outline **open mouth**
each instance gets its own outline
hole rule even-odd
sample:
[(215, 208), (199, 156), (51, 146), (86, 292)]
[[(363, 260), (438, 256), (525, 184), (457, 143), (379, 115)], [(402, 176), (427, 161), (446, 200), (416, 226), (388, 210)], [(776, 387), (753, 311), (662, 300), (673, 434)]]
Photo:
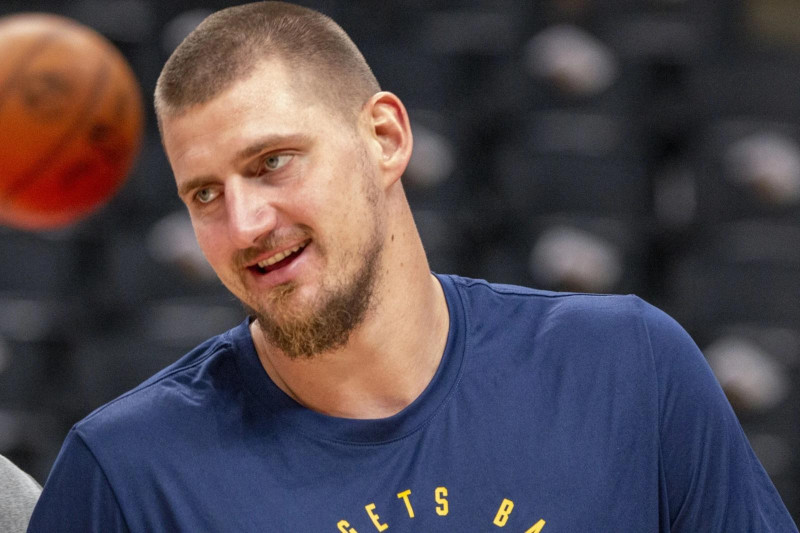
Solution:
[(260, 274), (266, 274), (278, 270), (287, 266), (300, 256), (303, 252), (305, 248), (310, 242), (310, 240), (302, 243), (294, 247), (278, 253), (250, 267), (251, 270)]

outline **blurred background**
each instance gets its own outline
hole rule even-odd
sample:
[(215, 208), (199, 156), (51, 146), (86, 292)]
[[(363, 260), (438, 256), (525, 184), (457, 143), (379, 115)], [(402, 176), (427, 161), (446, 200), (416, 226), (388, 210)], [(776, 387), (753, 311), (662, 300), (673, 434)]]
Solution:
[[(336, 19), (360, 46), (384, 88), (398, 94), (408, 106), (417, 146), (404, 182), (434, 271), (558, 290), (635, 293), (671, 314), (689, 331), (703, 351), (734, 406), (754, 448), (796, 520), (800, 520), (800, 167), (800, 5), (796, 0), (403, 0), (321, 0), (297, 2), (320, 10)], [(27, 232), (0, 227), (0, 451), (43, 483), (69, 427), (92, 410), (132, 387), (204, 339), (239, 323), (245, 315), (236, 301), (222, 288), (200, 254), (160, 144), (150, 99), (161, 67), (178, 42), (207, 14), (231, 2), (131, 0), (1, 0), (0, 15), (42, 10), (71, 17), (99, 31), (119, 47), (139, 77), (145, 96), (147, 123), (141, 153), (127, 183), (106, 207), (80, 223), (59, 231)]]

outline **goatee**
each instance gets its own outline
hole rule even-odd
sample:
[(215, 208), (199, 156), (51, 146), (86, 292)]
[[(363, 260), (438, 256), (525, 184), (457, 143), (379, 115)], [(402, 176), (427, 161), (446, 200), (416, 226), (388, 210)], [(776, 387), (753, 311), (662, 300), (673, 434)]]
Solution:
[(345, 345), (353, 331), (364, 319), (371, 306), (376, 282), (381, 245), (376, 239), (365, 253), (359, 254), (363, 264), (353, 278), (341, 282), (335, 286), (322, 286), (316, 300), (309, 305), (296, 310), (293, 306), (292, 298), (297, 288), (293, 281), (274, 288), (270, 298), (273, 309), (279, 310), (272, 314), (257, 310), (248, 310), (256, 317), (260, 328), (270, 343), (279, 349), (291, 359), (311, 358), (322, 353), (334, 350)]

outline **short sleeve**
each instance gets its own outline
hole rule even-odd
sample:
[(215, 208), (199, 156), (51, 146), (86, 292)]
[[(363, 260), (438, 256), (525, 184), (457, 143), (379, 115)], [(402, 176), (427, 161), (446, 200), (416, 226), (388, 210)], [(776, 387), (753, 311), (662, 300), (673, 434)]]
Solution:
[(68, 435), (50, 473), (35, 509), (28, 528), (29, 533), (45, 532), (49, 533), (64, 532), (128, 532), (127, 527), (115, 496), (102, 469), (81, 437), (73, 429)]
[(771, 481), (753, 452), (739, 422), (704, 357), (687, 333), (672, 319), (657, 309), (647, 306), (645, 312), (645, 322), (657, 376), (659, 404), (661, 487), (662, 508), (673, 532), (798, 532), (797, 528)]

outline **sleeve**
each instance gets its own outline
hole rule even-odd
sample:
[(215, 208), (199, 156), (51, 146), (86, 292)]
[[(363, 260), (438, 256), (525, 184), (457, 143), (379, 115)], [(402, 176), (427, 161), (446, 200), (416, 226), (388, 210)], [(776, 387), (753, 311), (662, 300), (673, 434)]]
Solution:
[(62, 532), (129, 532), (116, 497), (101, 467), (93, 454), (79, 434), (73, 428), (68, 435), (50, 473), (38, 502), (34, 509), (28, 529), (29, 533), (45, 532), (49, 533)]
[(32, 510), (41, 492), (41, 488), (36, 481), (0, 454), (0, 531), (9, 533), (23, 531), (28, 523)]
[(755, 455), (731, 407), (703, 355), (689, 336), (675, 321), (659, 310), (648, 306), (645, 312), (645, 320), (658, 383), (660, 426), (660, 471), (662, 523), (669, 522), (671, 532), (798, 532), (797, 528), (771, 481)]

